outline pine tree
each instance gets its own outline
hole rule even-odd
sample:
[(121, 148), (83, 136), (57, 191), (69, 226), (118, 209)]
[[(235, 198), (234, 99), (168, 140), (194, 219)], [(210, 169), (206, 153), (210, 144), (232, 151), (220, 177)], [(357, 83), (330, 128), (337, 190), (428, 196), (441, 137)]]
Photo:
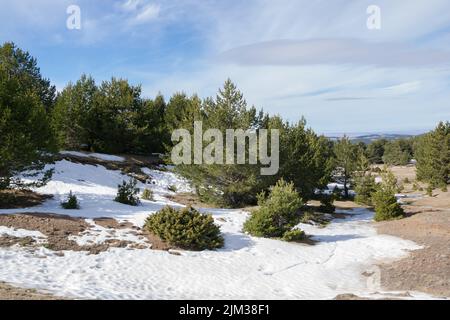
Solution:
[(388, 165), (404, 165), (408, 164), (412, 157), (412, 151), (409, 143), (405, 140), (395, 140), (386, 144), (384, 154), (382, 158), (384, 163)]
[(52, 117), (53, 125), (55, 129), (60, 147), (71, 150), (78, 150), (84, 147), (89, 150), (92, 150), (97, 135), (99, 120), (96, 116), (95, 107), (95, 101), (98, 89), (93, 78), (84, 74), (74, 85), (69, 83), (58, 96)]
[[(42, 78), (36, 60), (27, 53), (18, 48), (13, 43), (7, 43), (0, 47), (0, 189), (25, 186), (21, 180), (13, 177), (20, 172), (28, 170), (35, 170), (34, 177), (41, 171), (49, 160), (49, 153), (55, 151), (55, 145), (47, 111), (53, 107), (54, 89), (46, 79)], [(43, 184), (50, 176), (51, 172), (47, 171), (41, 181)]]
[(285, 124), (281, 130), (280, 147), (280, 172), (279, 176), (287, 181), (293, 182), (297, 190), (305, 201), (312, 198), (316, 189), (325, 187), (330, 180), (332, 168), (332, 148), (329, 140), (322, 136), (317, 136), (311, 129), (307, 129), (305, 118), (294, 125)]
[(348, 137), (345, 136), (337, 142), (334, 147), (336, 175), (339, 181), (343, 183), (344, 187), (344, 194), (345, 198), (349, 198), (349, 185), (351, 181), (352, 177), (354, 173), (357, 169), (357, 162), (358, 150), (356, 146), (352, 144)]
[[(203, 201), (215, 203), (219, 205), (230, 207), (235, 207), (251, 203), (256, 203), (256, 194), (270, 185), (260, 174), (260, 166), (251, 164), (244, 164), (203, 164), (181, 165), (177, 168), (179, 172), (193, 182), (200, 197)], [(257, 130), (262, 127), (263, 121), (263, 115), (257, 112), (255, 107), (248, 108), (243, 95), (230, 80), (227, 80), (215, 99), (206, 99), (202, 105), (201, 116), (204, 132), (210, 128), (219, 129), (222, 133), (223, 142), (224, 148), (226, 145), (226, 129)], [(204, 142), (205, 147), (210, 142)], [(226, 149), (222, 157), (225, 158)], [(234, 154), (236, 157), (236, 148)]]
[(369, 160), (372, 164), (379, 164), (383, 163), (383, 157), (385, 150), (385, 145), (389, 142), (385, 139), (379, 139), (372, 142), (367, 146), (366, 153)]
[(354, 174), (355, 190), (356, 193), (355, 202), (362, 204), (368, 205), (372, 205), (371, 197), (376, 187), (375, 180), (370, 171), (370, 161), (365, 155), (363, 150), (359, 149), (357, 159), (356, 166), (357, 164), (357, 170)]
[(417, 176), (418, 180), (428, 183), (435, 187), (444, 187), (449, 183), (450, 179), (450, 122), (442, 123), (441, 121), (436, 128), (436, 129), (420, 138), (417, 143), (415, 155), (417, 162)]

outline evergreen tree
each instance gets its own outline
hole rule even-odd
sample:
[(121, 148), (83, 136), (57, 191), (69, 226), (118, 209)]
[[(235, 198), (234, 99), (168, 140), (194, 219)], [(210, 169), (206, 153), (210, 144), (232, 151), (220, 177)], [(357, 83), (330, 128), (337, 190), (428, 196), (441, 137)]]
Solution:
[(141, 96), (141, 86), (131, 86), (126, 80), (113, 78), (109, 81), (104, 81), (99, 88), (95, 103), (95, 113), (96, 120), (99, 124), (97, 130), (93, 148), (108, 153), (127, 153), (133, 151), (133, 143), (136, 137), (138, 129), (136, 125), (141, 114), (143, 103)]
[[(55, 150), (55, 145), (47, 111), (53, 105), (54, 88), (49, 85), (48, 80), (42, 78), (35, 59), (11, 43), (7, 43), (0, 47), (0, 189), (24, 186), (21, 180), (13, 177), (18, 173), (27, 170), (35, 171), (34, 177), (42, 170), (49, 159), (48, 153)], [(51, 175), (48, 170), (41, 182), (45, 182)]]
[(354, 174), (355, 190), (356, 193), (355, 202), (362, 204), (368, 205), (372, 205), (371, 196), (374, 191), (376, 186), (375, 179), (372, 175), (370, 171), (370, 161), (365, 155), (364, 150), (358, 149), (357, 163), (356, 161), (357, 169)]
[(259, 209), (253, 212), (244, 225), (244, 230), (254, 236), (261, 237), (282, 237), (285, 233), (290, 231), (299, 221), (299, 211), (304, 203), (300, 196), (296, 191), (293, 183), (288, 183), (281, 179), (270, 189), (270, 195), (266, 198), (265, 193), (259, 194), (258, 201)]
[(367, 146), (366, 153), (369, 160), (372, 164), (379, 164), (383, 163), (383, 157), (385, 150), (385, 145), (389, 142), (385, 139), (379, 139), (372, 142)]
[(376, 191), (372, 194), (371, 198), (375, 208), (375, 221), (379, 221), (396, 219), (404, 216), (404, 211), (398, 203), (395, 195), (399, 190), (399, 188), (397, 180), (393, 173), (385, 168), (382, 174), (382, 182), (376, 186)]
[[(256, 202), (256, 194), (270, 185), (260, 174), (260, 166), (251, 164), (236, 164), (235, 160), (234, 164), (202, 164), (182, 165), (178, 166), (178, 171), (193, 182), (201, 199), (207, 202), (212, 202), (224, 206), (234, 207), (242, 205)], [(202, 108), (203, 132), (211, 128), (220, 130), (222, 134), (224, 150), (223, 158), (225, 158), (226, 134), (227, 129), (257, 130), (263, 126), (263, 117), (262, 113), (257, 113), (255, 107), (249, 108), (242, 94), (230, 80), (227, 80), (223, 88), (219, 92), (215, 99), (208, 99), (203, 102)], [(235, 138), (235, 146), (234, 155), (236, 160), (236, 140)], [(211, 142), (204, 142), (205, 147)]]
[(339, 181), (344, 185), (344, 194), (345, 198), (349, 198), (349, 185), (354, 173), (357, 169), (357, 164), (358, 150), (356, 146), (352, 144), (348, 137), (344, 136), (342, 139), (338, 140), (334, 146), (335, 162), (335, 175)]
[(407, 165), (412, 157), (412, 150), (410, 144), (405, 140), (395, 140), (386, 144), (384, 154), (382, 158), (384, 163), (388, 165)]
[(428, 183), (435, 187), (444, 187), (449, 183), (450, 179), (450, 122), (440, 122), (435, 130), (421, 137), (420, 138), (417, 143), (415, 155), (417, 162), (417, 176), (418, 180)]
[(281, 130), (280, 147), (280, 164), (281, 164), (279, 177), (292, 182), (303, 199), (307, 201), (312, 198), (316, 189), (325, 187), (330, 180), (332, 168), (332, 148), (329, 140), (322, 136), (318, 136), (310, 129), (306, 129), (306, 121), (303, 119), (295, 125), (285, 124)]
[(96, 116), (96, 109), (95, 100), (98, 93), (98, 89), (93, 78), (89, 76), (83, 75), (74, 85), (70, 84), (58, 95), (56, 104), (53, 113), (53, 125), (55, 129), (60, 147), (72, 150), (78, 150), (84, 147), (89, 150), (93, 149), (98, 132), (100, 122), (98, 116)]
[(132, 151), (140, 154), (159, 153), (163, 153), (165, 150), (165, 146), (169, 140), (169, 137), (165, 127), (165, 120), (164, 120), (166, 109), (166, 104), (163, 95), (159, 95), (153, 100), (147, 99), (143, 101), (143, 106), (136, 120), (136, 128), (135, 139), (132, 147)]

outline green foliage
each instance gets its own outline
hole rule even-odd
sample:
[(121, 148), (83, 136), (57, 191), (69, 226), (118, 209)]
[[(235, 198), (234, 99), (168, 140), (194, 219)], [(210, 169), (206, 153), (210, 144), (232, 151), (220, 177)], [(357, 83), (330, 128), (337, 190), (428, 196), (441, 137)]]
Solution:
[(127, 80), (113, 78), (109, 81), (105, 81), (98, 87), (92, 77), (84, 75), (74, 84), (69, 84), (58, 97), (53, 115), (53, 124), (61, 147), (75, 150), (84, 148), (93, 151), (112, 153), (141, 153), (162, 152), (164, 141), (168, 138), (165, 130), (164, 115), (166, 105), (162, 96), (157, 96), (155, 100), (146, 100), (141, 98), (141, 86), (131, 86)]
[(294, 229), (292, 230), (286, 231), (283, 235), (282, 240), (289, 242), (296, 242), (304, 240), (306, 237), (305, 232), (299, 229)]
[(356, 183), (355, 192), (356, 192), (355, 201), (356, 203), (366, 205), (372, 205), (372, 200), (371, 198), (373, 193), (375, 192), (376, 188), (375, 178), (371, 175), (370, 174), (359, 178)]
[(397, 201), (395, 195), (398, 191), (397, 179), (395, 177), (392, 172), (385, 169), (382, 175), (382, 182), (376, 186), (376, 191), (372, 195), (372, 202), (375, 208), (375, 221), (380, 221), (396, 219), (400, 218), (404, 216), (404, 212), (400, 205)]
[(211, 215), (205, 215), (190, 207), (178, 210), (170, 207), (166, 207), (155, 214), (148, 217), (146, 221), (145, 228), (150, 232), (156, 235), (168, 243), (183, 249), (194, 250), (203, 250), (207, 249), (211, 250), (223, 247), (224, 240), (220, 233), (220, 228), (214, 224), (214, 220)]
[(360, 149), (356, 145), (352, 144), (348, 137), (344, 136), (344, 137), (336, 142), (334, 146), (335, 164), (334, 163), (335, 169), (334, 175), (336, 179), (344, 185), (344, 197), (349, 199), (349, 185), (355, 172), (358, 170), (358, 158), (360, 154)]
[(374, 216), (375, 221), (391, 220), (400, 218), (404, 216), (404, 211), (398, 203), (396, 197), (387, 190), (379, 189), (374, 193), (372, 197), (375, 208), (375, 218)]
[(391, 171), (385, 167), (382, 172), (381, 175), (382, 182), (381, 185), (384, 189), (387, 189), (390, 193), (395, 194), (401, 191), (401, 188), (398, 182), (398, 180), (395, 176), (392, 171)]
[(284, 124), (281, 130), (280, 145), (280, 172), (279, 177), (287, 181), (292, 181), (295, 187), (305, 201), (313, 198), (316, 188), (323, 189), (330, 182), (333, 165), (333, 155), (332, 144), (329, 140), (322, 136), (318, 136), (310, 129), (306, 129), (306, 122), (304, 119), (294, 125)]
[(450, 122), (440, 122), (436, 128), (436, 129), (418, 139), (415, 148), (415, 157), (417, 161), (417, 180), (439, 186), (447, 185), (450, 180)]
[[(258, 193), (265, 190), (282, 178), (293, 182), (296, 188), (303, 198), (308, 199), (312, 197), (315, 189), (325, 186), (329, 180), (331, 169), (330, 157), (331, 153), (330, 141), (326, 138), (317, 136), (311, 129), (307, 129), (305, 120), (292, 124), (284, 121), (278, 116), (270, 117), (262, 112), (258, 112), (254, 107), (249, 108), (242, 94), (229, 79), (214, 99), (206, 99), (202, 104), (190, 102), (184, 96), (177, 96), (172, 103), (180, 106), (182, 110), (191, 110), (182, 116), (189, 120), (178, 119), (174, 114), (170, 117), (176, 119), (175, 123), (186, 123), (186, 129), (192, 132), (192, 120), (203, 120), (203, 132), (211, 128), (219, 129), (223, 134), (223, 145), (225, 146), (226, 129), (254, 130), (265, 129), (276, 129), (280, 131), (280, 166), (278, 174), (274, 176), (262, 176), (260, 172), (262, 164), (248, 164), (249, 155), (247, 150), (245, 164), (230, 165), (224, 164), (181, 165), (177, 167), (178, 172), (193, 182), (202, 201), (214, 203), (221, 206), (230, 207), (237, 207), (256, 203)], [(237, 156), (237, 150), (235, 145), (234, 160)], [(235, 144), (243, 141), (235, 139)], [(269, 130), (269, 145), (271, 139)], [(205, 142), (204, 147), (210, 144)]]
[[(0, 49), (0, 189), (27, 187), (20, 178), (14, 178), (19, 173), (23, 171), (35, 172), (27, 176), (36, 177), (44, 168), (45, 164), (52, 160), (48, 153), (55, 151), (55, 143), (47, 112), (52, 108), (54, 99), (55, 89), (49, 82), (41, 76), (36, 60), (27, 53), (18, 48), (12, 43), (5, 43)], [(49, 170), (39, 182), (44, 183), (52, 176)]]
[(168, 190), (176, 193), (177, 192), (177, 188), (176, 185), (169, 185), (168, 188)]
[(75, 210), (80, 208), (77, 197), (70, 191), (70, 192), (66, 201), (61, 203), (61, 205), (64, 209), (69, 210)]
[[(265, 178), (260, 175), (260, 165), (251, 165), (246, 162), (246, 164), (220, 165), (222, 164), (181, 165), (177, 167), (178, 172), (191, 181), (195, 187), (201, 200), (227, 207), (236, 207), (250, 203), (256, 203), (256, 194), (271, 184), (264, 183)], [(223, 139), (222, 143), (225, 147), (226, 129), (257, 129), (262, 127), (262, 114), (257, 114), (256, 108), (247, 108), (247, 104), (242, 94), (231, 81), (227, 80), (215, 99), (206, 99), (201, 105), (201, 111), (196, 101), (190, 103), (181, 97), (177, 97), (177, 105), (187, 105), (181, 109), (191, 110), (185, 113), (186, 118), (202, 120), (203, 132), (211, 128), (217, 129), (222, 132)], [(175, 123), (187, 123), (187, 120), (179, 119)], [(185, 128), (192, 132), (192, 123)], [(204, 148), (211, 143), (204, 142)], [(222, 153), (216, 156), (223, 158)]]
[(244, 223), (244, 231), (249, 233), (254, 236), (261, 237), (282, 237), (285, 232), (290, 230), (298, 223), (299, 217), (299, 209), (303, 206), (303, 202), (300, 196), (296, 191), (293, 183), (288, 183), (281, 179), (271, 190), (269, 197), (265, 198), (265, 194), (263, 193), (259, 195), (258, 204), (260, 208), (252, 213), (248, 220)]
[(404, 139), (396, 140), (388, 142), (385, 146), (385, 150), (382, 158), (384, 163), (388, 165), (407, 165), (412, 157), (412, 148), (411, 141)]
[(385, 150), (385, 145), (389, 142), (385, 139), (379, 139), (372, 142), (367, 146), (366, 153), (370, 163), (375, 164), (379, 164), (383, 163), (383, 157)]
[(154, 201), (153, 191), (149, 189), (145, 188), (143, 192), (141, 198), (144, 200), (150, 201)]
[(134, 178), (127, 182), (125, 181), (120, 185), (118, 185), (118, 192), (115, 201), (124, 204), (135, 206), (139, 205), (140, 202), (138, 196), (137, 196), (139, 192), (139, 188), (135, 187), (137, 186), (137, 180)]
[(403, 181), (404, 184), (409, 184), (410, 182), (409, 178), (407, 177), (405, 177)]
[(330, 213), (330, 214), (335, 212), (336, 208), (334, 205), (334, 201), (335, 199), (333, 194), (331, 195), (327, 195), (323, 194), (321, 195), (320, 196), (320, 202), (321, 204), (319, 208), (319, 211), (323, 213)]

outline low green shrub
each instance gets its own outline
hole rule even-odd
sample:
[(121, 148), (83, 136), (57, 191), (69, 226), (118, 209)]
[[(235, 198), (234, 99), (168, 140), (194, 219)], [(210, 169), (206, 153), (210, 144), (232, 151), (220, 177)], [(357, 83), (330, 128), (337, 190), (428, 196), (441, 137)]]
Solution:
[(224, 240), (220, 232), (220, 228), (214, 224), (214, 220), (212, 216), (203, 214), (191, 207), (185, 208), (178, 210), (168, 206), (158, 212), (148, 217), (145, 224), (145, 229), (159, 237), (164, 241), (171, 245), (184, 249), (191, 250), (203, 250), (207, 249), (211, 250), (223, 247)]
[(124, 181), (123, 181), (121, 185), (118, 185), (118, 192), (115, 201), (124, 204), (135, 206), (139, 205), (140, 202), (138, 196), (137, 196), (139, 192), (139, 188), (135, 187), (137, 186), (137, 180), (133, 178), (128, 182)]
[(144, 200), (151, 201), (155, 200), (154, 199), (153, 191), (149, 189), (145, 188), (143, 192), (141, 198)]
[(394, 194), (387, 189), (380, 188), (372, 195), (372, 199), (375, 209), (375, 215), (374, 217), (375, 221), (393, 220), (400, 218), (404, 216), (404, 212), (397, 200)]
[(319, 212), (326, 213), (330, 213), (330, 214), (335, 212), (336, 208), (334, 205), (334, 196), (332, 195), (326, 195), (322, 194), (320, 197), (320, 202), (321, 204), (319, 208)]
[(76, 210), (80, 208), (77, 197), (70, 191), (70, 192), (66, 201), (62, 202), (61, 205), (64, 209), (69, 210)]
[(283, 234), (282, 240), (289, 242), (293, 242), (300, 241), (304, 240), (306, 237), (305, 233), (302, 230), (298, 229), (295, 229), (287, 231)]
[(288, 183), (281, 179), (271, 190), (269, 197), (265, 198), (265, 193), (260, 194), (258, 197), (258, 204), (260, 208), (252, 213), (251, 215), (244, 224), (244, 231), (256, 237), (282, 237), (284, 233), (292, 229), (298, 222), (300, 217), (299, 213), (299, 209), (303, 206), (303, 202), (300, 196), (295, 189), (293, 183)]

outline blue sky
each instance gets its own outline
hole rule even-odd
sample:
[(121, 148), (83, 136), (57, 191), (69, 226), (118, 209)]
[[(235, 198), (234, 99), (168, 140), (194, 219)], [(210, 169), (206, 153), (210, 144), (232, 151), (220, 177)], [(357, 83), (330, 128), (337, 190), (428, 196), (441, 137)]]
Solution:
[[(310, 126), (320, 133), (419, 132), (433, 128), (439, 120), (450, 120), (450, 3), (446, 0), (354, 0), (315, 1), (305, 0), (221, 0), (18, 0), (0, 0), (0, 41), (13, 41), (36, 57), (43, 73), (61, 90), (69, 81), (76, 81), (82, 73), (92, 74), (99, 82), (114, 76), (128, 79), (135, 84), (142, 84), (144, 96), (153, 97), (159, 92), (168, 97), (175, 92), (197, 93), (202, 97), (212, 96), (229, 76), (244, 93), (248, 102), (273, 114), (277, 113), (293, 121), (305, 116)], [(81, 10), (81, 30), (69, 30), (66, 26), (68, 5), (78, 5)], [(377, 5), (381, 10), (381, 30), (369, 30), (365, 24), (369, 16), (366, 11), (369, 5)]]

